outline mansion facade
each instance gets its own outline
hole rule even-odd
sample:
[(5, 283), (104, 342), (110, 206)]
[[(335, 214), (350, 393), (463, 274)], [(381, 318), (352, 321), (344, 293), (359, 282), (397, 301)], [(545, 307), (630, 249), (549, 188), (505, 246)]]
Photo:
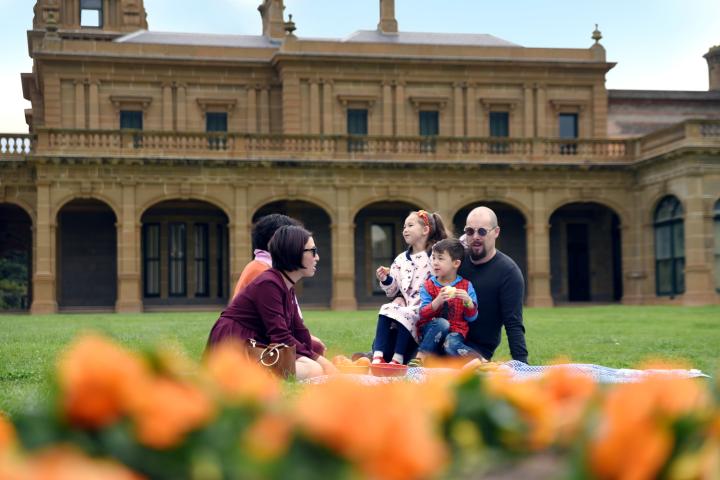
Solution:
[(403, 250), (401, 225), (410, 210), (436, 211), (459, 233), (471, 208), (485, 204), (496, 211), (501, 229), (497, 247), (512, 257), (524, 272), (528, 306), (549, 306), (571, 302), (698, 305), (720, 302), (720, 46), (707, 51), (710, 84), (708, 92), (606, 90), (605, 75), (615, 64), (607, 61), (599, 30), (593, 33), (594, 43), (587, 49), (526, 48), (489, 35), (402, 32), (395, 17), (394, 0), (381, 0), (377, 30), (358, 31), (343, 39), (305, 39), (296, 35), (294, 22), (285, 20), (283, 0), (264, 0), (260, 6), (262, 36), (164, 33), (148, 30), (143, 0), (37, 0), (28, 42), (34, 70), (21, 76), (24, 95), (33, 105), (26, 113), (29, 134), (0, 134), (0, 271), (0, 310), (28, 310), (35, 313), (105, 309), (121, 312), (221, 307), (251, 254), (250, 230), (255, 219), (270, 212), (285, 213), (302, 221), (313, 232), (320, 256), (318, 274), (297, 289), (302, 305), (340, 309), (379, 305), (382, 294), (372, 273)]

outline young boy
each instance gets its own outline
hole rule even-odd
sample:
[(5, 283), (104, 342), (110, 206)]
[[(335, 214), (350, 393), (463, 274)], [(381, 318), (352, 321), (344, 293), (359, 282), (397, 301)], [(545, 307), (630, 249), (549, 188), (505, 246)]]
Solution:
[(444, 354), (452, 356), (462, 356), (479, 357), (475, 351), (463, 343), (470, 327), (468, 323), (477, 319), (477, 298), (472, 284), (457, 274), (465, 252), (462, 243), (456, 239), (445, 239), (438, 242), (432, 247), (431, 266), (434, 275), (427, 279), (421, 288), (420, 295), (421, 299), (420, 318), (417, 324), (420, 341), (417, 359), (411, 363), (421, 366), (423, 357), (434, 354)]

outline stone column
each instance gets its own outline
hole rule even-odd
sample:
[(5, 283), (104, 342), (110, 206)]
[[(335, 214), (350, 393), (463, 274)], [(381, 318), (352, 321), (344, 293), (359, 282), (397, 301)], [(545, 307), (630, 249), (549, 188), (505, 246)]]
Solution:
[(164, 83), (162, 86), (162, 131), (173, 131), (173, 119), (172, 90), (172, 86), (168, 83)]
[(467, 98), (466, 102), (467, 114), (467, 131), (469, 137), (476, 137), (480, 136), (479, 129), (479, 120), (477, 114), (477, 89), (476, 85), (472, 84), (467, 87)]
[(355, 227), (351, 216), (349, 191), (345, 188), (337, 188), (337, 214), (331, 228), (332, 233), (333, 269), (333, 287), (331, 305), (332, 310), (354, 310), (358, 307), (355, 295), (355, 268), (354, 237)]
[(648, 219), (643, 217), (643, 203), (642, 199), (643, 193), (635, 188), (631, 196), (634, 207), (631, 219), (621, 219), (621, 243), (623, 291), (622, 303), (632, 305), (642, 304), (647, 277), (647, 270), (644, 266), (643, 257), (647, 250), (643, 248), (643, 236), (648, 226)]
[(460, 137), (464, 136), (464, 113), (463, 90), (463, 85), (460, 83), (455, 83), (453, 86), (453, 135), (456, 137)]
[(118, 253), (117, 268), (118, 280), (116, 312), (131, 313), (141, 312), (143, 308), (141, 296), (141, 269), (140, 265), (141, 259), (140, 244), (141, 225), (136, 217), (135, 191), (136, 187), (134, 183), (124, 183), (122, 187), (122, 200), (121, 217), (118, 222), (117, 235), (117, 245)]
[(523, 136), (526, 138), (532, 138), (534, 135), (533, 100), (533, 90), (531, 85), (527, 84), (524, 87), (524, 123)]
[(592, 113), (592, 136), (595, 138), (605, 138), (607, 135), (607, 120), (608, 112), (607, 91), (603, 82), (599, 82), (593, 86)]
[(398, 82), (395, 89), (395, 117), (396, 121), (395, 128), (395, 134), (399, 136), (404, 136), (408, 134), (408, 130), (406, 125), (405, 112), (406, 101), (405, 96), (405, 86), (403, 82)]
[(35, 270), (33, 276), (33, 299), (31, 307), (31, 314), (44, 314), (55, 313), (57, 309), (55, 275), (56, 260), (55, 255), (55, 244), (56, 240), (55, 221), (51, 216), (51, 190), (50, 183), (46, 180), (37, 180), (36, 184), (37, 192), (37, 214), (34, 235), (35, 253)]
[(176, 108), (177, 116), (176, 129), (179, 131), (187, 131), (187, 89), (185, 85), (179, 84), (181, 85), (177, 85), (176, 96), (176, 101), (177, 103)]
[(542, 138), (549, 136), (546, 125), (546, 91), (544, 85), (536, 85), (536, 121), (535, 136)]
[(258, 132), (257, 119), (257, 92), (255, 86), (251, 86), (247, 88), (247, 132), (253, 134)]
[(335, 133), (334, 124), (334, 113), (333, 90), (333, 82), (329, 80), (324, 82), (323, 87), (323, 126), (322, 133), (326, 135), (332, 135)]
[(85, 120), (85, 81), (76, 81), (75, 84), (75, 125), (74, 125), (76, 129), (86, 129)]
[(393, 136), (393, 128), (392, 119), (393, 115), (392, 94), (392, 86), (388, 81), (382, 83), (382, 135), (387, 136)]
[(250, 232), (251, 222), (250, 213), (248, 209), (248, 192), (246, 186), (243, 185), (234, 187), (234, 206), (229, 226), (230, 230), (229, 234), (230, 272), (230, 296), (244, 267), (251, 259), (251, 243)]
[(301, 134), (301, 120), (300, 113), (301, 109), (300, 88), (300, 81), (298, 77), (293, 75), (283, 78), (282, 100), (283, 112), (283, 134)]
[(270, 134), (270, 103), (269, 86), (262, 86), (260, 89), (258, 102), (259, 106), (259, 117), (260, 123), (259, 128), (259, 132), (265, 134)]
[(528, 226), (526, 231), (528, 251), (528, 306), (537, 307), (549, 307), (553, 305), (550, 287), (550, 256), (549, 233), (549, 218), (546, 210), (544, 189), (532, 189), (532, 196), (531, 217), (528, 222)]
[(712, 214), (706, 217), (704, 206), (702, 173), (693, 171), (685, 180), (687, 195), (685, 202), (684, 232), (685, 236), (685, 293), (682, 298), (685, 305), (702, 305), (714, 303), (716, 297), (711, 267), (713, 259), (707, 254), (713, 251), (706, 245), (712, 245)]
[(89, 128), (95, 130), (100, 128), (100, 114), (99, 91), (99, 82), (93, 80), (89, 85)]
[(309, 81), (310, 109), (310, 134), (320, 134), (320, 126), (321, 122), (320, 113), (320, 97), (319, 84), (315, 79)]

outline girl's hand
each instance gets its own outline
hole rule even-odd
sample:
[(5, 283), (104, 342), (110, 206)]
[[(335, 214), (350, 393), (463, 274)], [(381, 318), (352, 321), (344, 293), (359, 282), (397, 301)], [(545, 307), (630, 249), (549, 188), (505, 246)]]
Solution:
[(393, 299), (392, 303), (401, 307), (407, 306), (404, 298), (402, 297), (397, 297)]
[(380, 282), (384, 282), (387, 278), (391, 269), (388, 267), (381, 266), (376, 270), (376, 275), (378, 279)]

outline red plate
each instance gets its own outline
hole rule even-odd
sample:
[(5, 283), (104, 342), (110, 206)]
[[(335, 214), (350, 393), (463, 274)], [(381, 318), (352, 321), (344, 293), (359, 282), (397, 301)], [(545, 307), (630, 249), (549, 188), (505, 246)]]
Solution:
[(405, 376), (407, 372), (408, 367), (406, 365), (386, 364), (373, 364), (369, 367), (373, 375), (381, 377), (386, 377)]

